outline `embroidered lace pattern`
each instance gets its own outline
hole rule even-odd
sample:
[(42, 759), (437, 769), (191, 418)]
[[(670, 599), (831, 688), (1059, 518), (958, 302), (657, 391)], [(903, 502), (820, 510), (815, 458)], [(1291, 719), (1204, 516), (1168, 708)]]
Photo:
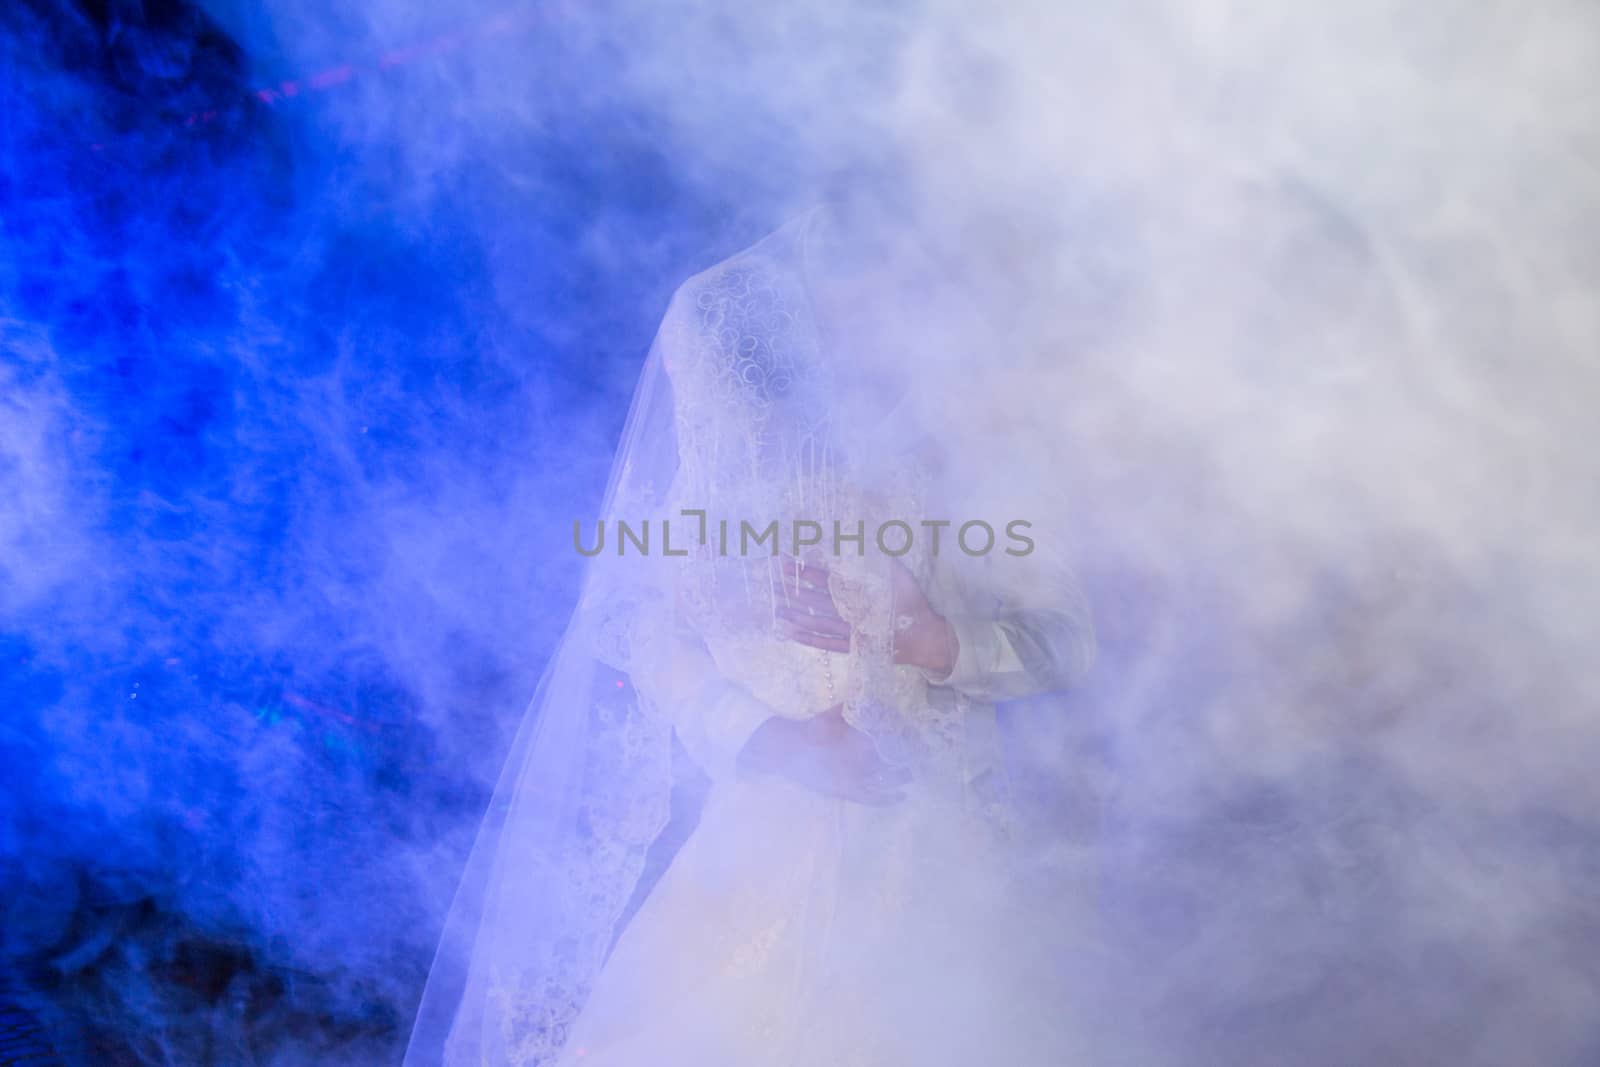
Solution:
[[(686, 285), (678, 304), (680, 340), (666, 365), (673, 384), (680, 467), (674, 494), (676, 507), (705, 510), (710, 531), (722, 519), (736, 532), (742, 519), (758, 529), (777, 519), (781, 534), (795, 518), (818, 522), (827, 544), (837, 520), (848, 534), (865, 524), (864, 554), (827, 554), (836, 602), (857, 631), (849, 653), (825, 653), (779, 637), (774, 614), (789, 593), (768, 556), (742, 556), (736, 533), (727, 556), (713, 534), (682, 561), (678, 595), (690, 624), (702, 635), (722, 672), (784, 714), (801, 717), (822, 711), (838, 696), (849, 721), (874, 737), (886, 759), (953, 783), (960, 774), (964, 702), (932, 707), (921, 672), (893, 662), (894, 629), (887, 558), (870, 542), (881, 521), (921, 515), (925, 476), (912, 449), (875, 465), (872, 489), (861, 486), (852, 453), (862, 446), (852, 427), (835, 420), (829, 400), (835, 380), (826, 359), (820, 358), (811, 307), (791, 274), (755, 255), (724, 265)], [(933, 561), (916, 541), (900, 562), (925, 584)]]

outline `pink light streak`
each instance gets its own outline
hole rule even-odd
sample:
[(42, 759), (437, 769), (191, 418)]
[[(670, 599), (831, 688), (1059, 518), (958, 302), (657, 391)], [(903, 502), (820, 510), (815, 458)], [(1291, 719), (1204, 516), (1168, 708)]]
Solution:
[[(472, 43), (530, 27), (540, 18), (530, 12), (502, 12), (465, 29), (447, 32), (386, 53), (370, 64), (349, 63), (329, 68), (299, 79), (285, 80), (274, 86), (264, 86), (250, 91), (252, 96), (271, 107), (305, 93), (325, 91), (352, 83), (364, 75), (389, 70), (418, 60), (447, 54)], [(187, 127), (201, 126), (216, 120), (220, 111), (213, 109), (187, 115), (183, 123)]]

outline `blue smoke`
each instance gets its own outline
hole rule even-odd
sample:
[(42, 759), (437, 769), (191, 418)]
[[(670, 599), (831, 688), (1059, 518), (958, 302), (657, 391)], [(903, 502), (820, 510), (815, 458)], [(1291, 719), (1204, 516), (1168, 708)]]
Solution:
[[(645, 117), (583, 89), (595, 58), (550, 25), (523, 21), (477, 31), (473, 10), (415, 34), (427, 46), (396, 62), (355, 20), (331, 14), (288, 51), (263, 18), (235, 22), (250, 52), (204, 11), (183, 2), (93, 3), (8, 5), (0, 24), (0, 407), (0, 672), (9, 705), (0, 726), (0, 875), (7, 995), (47, 1021), (69, 1059), (97, 1063), (386, 1062), (402, 1042), (450, 888), (494, 770), (571, 595), (566, 530), (596, 505), (636, 368), (674, 282), (754, 233), (707, 192), (667, 163)], [(451, 111), (462, 82), (538, 70), (510, 86), (524, 112), (487, 118)], [(355, 73), (315, 78), (343, 60)]]
[[(44, 1034), (75, 1064), (395, 1063), (455, 880), (504, 750), (572, 596), (571, 521), (594, 513), (640, 361), (674, 285), (766, 233), (845, 156), (909, 154), (944, 203), (1020, 350), (1040, 352), (1027, 376), (989, 352), (921, 353), (960, 417), (1019, 422), (1026, 446), (990, 465), (1044, 502), (1069, 489), (1103, 656), (1084, 690), (1017, 716), (1019, 778), (1060, 846), (1039, 866), (1090, 877), (1108, 954), (1062, 958), (1120, 1063), (1600, 1063), (1594, 692), (1592, 422), (1595, 258), (1580, 222), (1595, 214), (1586, 8), (1335, 6), (1027, 5), (937, 15), (904, 0), (878, 4), (460, 3), (185, 0), (14, 0), (0, 6), (0, 816), (0, 1060)], [(872, 146), (875, 109), (896, 111), (909, 145)]]

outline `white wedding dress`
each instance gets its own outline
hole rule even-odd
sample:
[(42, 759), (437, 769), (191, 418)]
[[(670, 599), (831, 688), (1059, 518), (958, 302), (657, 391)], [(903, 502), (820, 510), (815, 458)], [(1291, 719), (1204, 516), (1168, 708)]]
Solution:
[[(702, 552), (618, 562), (591, 582), (563, 655), (576, 643), (621, 672), (615, 686), (638, 697), (606, 746), (611, 771), (565, 789), (606, 789), (605, 801), (578, 801), (580, 832), (559, 846), (529, 796), (565, 772), (508, 770), (510, 815), (487, 838), (486, 904), (472, 911), (462, 991), (432, 979), (409, 1062), (426, 1063), (421, 1034), (440, 1031), (447, 1063), (633, 1067), (876, 1067), (1071, 1063), (1079, 1046), (1074, 1015), (1060, 1000), (1060, 948), (1011, 882), (1011, 816), (993, 703), (1067, 685), (1088, 668), (1094, 647), (1086, 607), (1069, 574), (996, 554), (974, 557), (919, 536), (900, 560), (957, 633), (960, 651), (952, 672), (940, 678), (892, 661), (894, 618), (886, 560), (871, 542), (881, 521), (916, 522), (953, 505), (941, 492), (937, 454), (901, 409), (850, 419), (808, 293), (810, 215), (683, 286), (674, 300), (651, 356), (665, 382), (642, 384), (607, 510), (615, 518), (672, 517), (687, 507), (722, 516), (864, 522), (866, 549), (825, 560), (861, 631), (850, 653), (824, 652), (778, 636), (771, 621), (786, 592), (765, 558)], [(752, 732), (771, 715), (803, 719), (842, 702), (847, 718), (914, 777), (901, 802), (880, 807), (822, 796), (777, 777), (741, 777), (735, 757)], [(544, 905), (549, 924), (616, 918), (644, 846), (661, 826), (664, 766), (657, 729), (670, 729), (713, 781), (697, 826), (607, 954), (593, 936), (530, 935)], [(671, 420), (671, 463), (643, 440)], [(542, 737), (514, 761), (540, 766)]]

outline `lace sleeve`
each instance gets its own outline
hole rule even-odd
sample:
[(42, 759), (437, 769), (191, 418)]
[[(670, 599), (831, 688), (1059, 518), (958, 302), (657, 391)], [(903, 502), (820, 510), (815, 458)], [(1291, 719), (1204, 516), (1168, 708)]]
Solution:
[(727, 781), (735, 775), (739, 752), (757, 728), (773, 714), (771, 709), (744, 687), (724, 677), (700, 637), (685, 625), (677, 625), (640, 643), (636, 651), (633, 674), (635, 685), (668, 715), (683, 746), (713, 781)]

